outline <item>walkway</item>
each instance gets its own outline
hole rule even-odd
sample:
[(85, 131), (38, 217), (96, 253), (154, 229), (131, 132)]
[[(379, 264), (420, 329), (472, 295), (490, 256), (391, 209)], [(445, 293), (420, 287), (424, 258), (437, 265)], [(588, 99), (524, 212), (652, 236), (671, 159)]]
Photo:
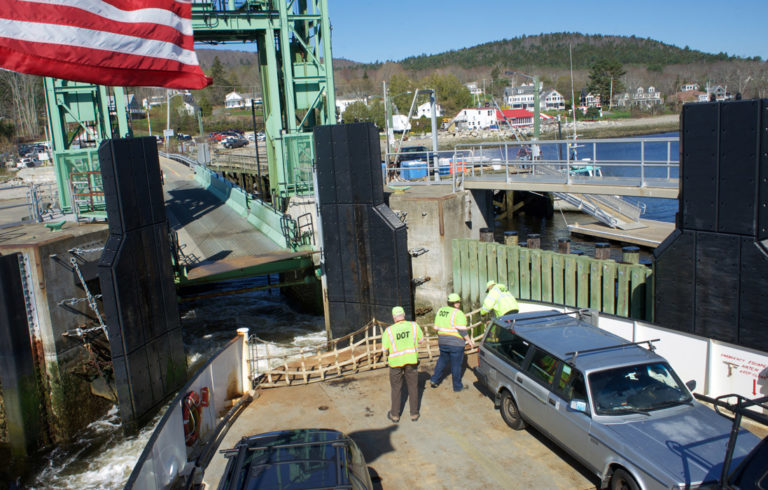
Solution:
[[(420, 421), (411, 422), (406, 408), (399, 424), (393, 424), (385, 418), (390, 404), (389, 370), (381, 369), (322, 383), (260, 390), (258, 396), (235, 421), (220, 445), (219, 449), (232, 448), (241, 437), (280, 429), (309, 427), (334, 428), (344, 432), (357, 442), (364, 454), (376, 488), (390, 489), (521, 488), (558, 489), (595, 489), (598, 482), (585, 468), (533, 429), (514, 431), (504, 423), (490, 396), (481, 390), (472, 369), (476, 366), (476, 354), (471, 354), (463, 378), (469, 389), (459, 394), (452, 392), (450, 376), (434, 390), (427, 381), (435, 365), (424, 361), (419, 366)], [(216, 489), (227, 460), (217, 451), (206, 471), (204, 482)]]
[[(201, 187), (194, 177), (194, 171), (181, 163), (161, 157), (161, 166), (164, 176), (164, 186), (166, 201), (166, 213), (172, 230), (177, 232), (181, 252), (187, 260), (188, 273), (186, 280), (203, 281), (207, 278), (220, 279), (233, 274), (252, 275), (270, 272), (268, 265), (306, 255), (294, 253), (275, 243), (246, 221), (234, 210)], [(281, 272), (286, 267), (280, 266)]]

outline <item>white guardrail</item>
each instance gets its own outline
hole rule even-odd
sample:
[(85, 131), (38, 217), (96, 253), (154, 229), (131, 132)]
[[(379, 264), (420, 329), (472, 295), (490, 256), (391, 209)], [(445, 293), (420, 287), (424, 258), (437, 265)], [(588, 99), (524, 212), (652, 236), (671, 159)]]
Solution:
[[(204, 468), (211, 456), (214, 444), (210, 444), (228, 423), (232, 415), (248, 397), (251, 386), (247, 349), (248, 329), (238, 329), (238, 336), (229, 342), (218, 354), (208, 361), (182, 389), (170, 404), (151, 436), (126, 484), (125, 489), (162, 489), (171, 487), (180, 475), (191, 477), (200, 467)], [(190, 393), (195, 393), (200, 399), (198, 423), (194, 424), (196, 428), (196, 439), (188, 444), (183, 413), (185, 401)], [(207, 402), (204, 394), (207, 390)]]
[[(768, 353), (694, 335), (668, 329), (645, 322), (616, 317), (601, 315), (599, 319), (599, 327), (632, 342), (640, 342), (648, 340), (659, 339), (654, 345), (658, 354), (666, 358), (683, 381), (696, 380), (695, 392), (712, 398), (727, 394), (737, 394), (749, 399), (768, 395)], [(521, 311), (538, 311), (555, 309), (561, 311), (573, 311), (573, 309), (534, 303), (519, 302), (521, 306)]]

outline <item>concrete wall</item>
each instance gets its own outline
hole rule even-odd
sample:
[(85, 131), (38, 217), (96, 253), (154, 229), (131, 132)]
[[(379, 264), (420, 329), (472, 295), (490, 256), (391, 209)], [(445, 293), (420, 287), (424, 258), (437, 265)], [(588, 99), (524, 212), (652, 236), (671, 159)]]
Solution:
[[(24, 256), (29, 265), (27, 283), (35, 313), (27, 319), (31, 348), (37, 365), (41, 412), (41, 434), (33, 441), (26, 441), (30, 449), (70, 440), (81, 429), (104, 414), (112, 406), (111, 402), (93, 394), (90, 375), (85, 366), (92, 358), (79, 340), (63, 335), (67, 331), (80, 327), (87, 328), (98, 324), (86, 302), (73, 302), (86, 296), (69, 263), (71, 249), (99, 249), (107, 238), (107, 226), (98, 225), (66, 223), (62, 232), (50, 232), (42, 224), (24, 226), (11, 238), (0, 245), (0, 254), (5, 255), (18, 252)], [(97, 258), (101, 252), (97, 250), (83, 255)], [(99, 293), (97, 286), (91, 293)]]
[(479, 238), (479, 229), (493, 226), (492, 215), (492, 196), (490, 191), (461, 191), (454, 193), (446, 186), (414, 186), (402, 193), (389, 194), (389, 207), (397, 213), (405, 213), (405, 222), (407, 226), (408, 248), (410, 252), (423, 247), (427, 252), (412, 258), (412, 270), (414, 280), (430, 278), (415, 288), (415, 301), (417, 312), (431, 306), (433, 312), (425, 314), (425, 318), (430, 318), (445, 302), (453, 287), (451, 241), (457, 238)]

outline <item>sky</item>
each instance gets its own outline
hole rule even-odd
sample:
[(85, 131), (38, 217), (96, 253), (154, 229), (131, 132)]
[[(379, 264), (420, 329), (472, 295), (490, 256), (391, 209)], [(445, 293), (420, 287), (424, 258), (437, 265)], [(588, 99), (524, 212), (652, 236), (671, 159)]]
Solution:
[(571, 0), (529, 1), (509, 0), (409, 0), (328, 0), (332, 31), (332, 56), (360, 62), (395, 61), (421, 54), (434, 54), (493, 41), (543, 33), (564, 32), (578, 32), (583, 34), (632, 35), (709, 53), (723, 52), (744, 57), (758, 56), (768, 61), (768, 0), (737, 0), (733, 1), (691, 0)]

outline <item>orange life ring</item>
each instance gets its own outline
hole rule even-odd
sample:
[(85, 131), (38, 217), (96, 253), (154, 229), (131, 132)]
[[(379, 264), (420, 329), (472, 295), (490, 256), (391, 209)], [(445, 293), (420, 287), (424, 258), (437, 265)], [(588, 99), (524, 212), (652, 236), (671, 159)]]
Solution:
[(195, 392), (191, 390), (184, 398), (182, 402), (182, 413), (184, 426), (185, 442), (187, 446), (191, 446), (197, 439), (199, 435), (201, 416), (200, 396)]

